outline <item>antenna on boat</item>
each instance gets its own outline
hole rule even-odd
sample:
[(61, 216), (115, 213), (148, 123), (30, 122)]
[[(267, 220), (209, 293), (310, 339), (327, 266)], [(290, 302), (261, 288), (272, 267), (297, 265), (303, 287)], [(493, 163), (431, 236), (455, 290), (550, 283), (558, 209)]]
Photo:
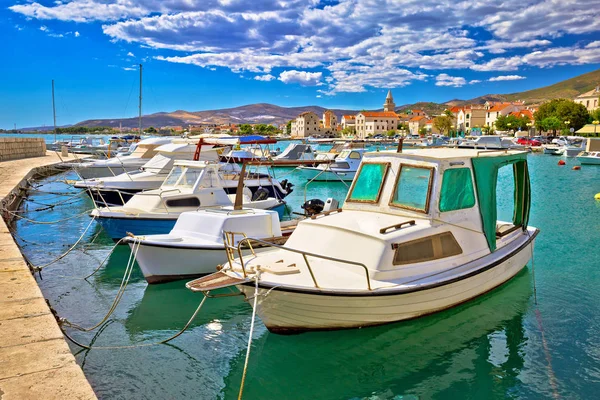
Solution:
[(54, 80), (52, 80), (52, 99), (53, 113), (54, 131), (54, 142), (56, 143), (57, 138), (56, 137), (57, 132), (56, 129), (56, 120), (55, 103), (54, 84)]
[(142, 134), (142, 75), (143, 69), (142, 64), (139, 64), (139, 81), (140, 79), (139, 86), (139, 109), (138, 126), (139, 130), (138, 132), (141, 136)]

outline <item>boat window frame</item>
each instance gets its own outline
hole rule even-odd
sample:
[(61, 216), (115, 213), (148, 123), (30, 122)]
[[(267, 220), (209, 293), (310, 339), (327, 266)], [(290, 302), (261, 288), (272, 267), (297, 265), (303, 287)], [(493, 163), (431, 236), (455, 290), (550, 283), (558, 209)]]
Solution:
[[(438, 210), (440, 213), (444, 213), (472, 209), (478, 205), (475, 183), (474, 176), (472, 168), (462, 165), (464, 166), (452, 167), (446, 168), (441, 175), (441, 179), (439, 195), (438, 206)], [(441, 203), (443, 193), (444, 183), (444, 177), (446, 172), (460, 169), (465, 169), (469, 170), (469, 174), (474, 202), (472, 206), (448, 210), (441, 210)]]
[[(440, 233), (422, 237), (404, 242), (391, 244), (394, 251), (394, 255), (391, 263), (395, 266), (401, 266), (441, 260), (451, 257), (459, 256), (465, 252), (456, 239), (453, 232), (448, 230)], [(433, 257), (429, 258), (424, 258), (403, 262), (397, 262), (396, 256), (402, 247), (427, 241), (431, 239), (434, 253)], [(441, 249), (441, 239), (435, 239), (440, 238), (445, 235), (449, 235), (452, 239), (454, 243), (458, 248), (460, 252), (451, 253), (447, 255), (439, 254), (439, 257), (435, 255), (436, 248)], [(437, 244), (433, 243), (433, 240), (438, 240)]]
[[(359, 169), (356, 174), (348, 193), (347, 197), (346, 202), (368, 204), (378, 204), (381, 199), (381, 197), (387, 178), (389, 171), (391, 168), (391, 162), (364, 162), (360, 164)], [(368, 164), (381, 165), (385, 165), (385, 169), (378, 191), (377, 195), (375, 200), (361, 200), (351, 199), (351, 196), (359, 177), (361, 172), (364, 165), (370, 165)]]
[[(436, 166), (419, 165), (410, 163), (400, 163), (397, 177), (389, 200), (388, 205), (391, 207), (409, 210), (425, 214), (429, 214), (429, 211), (431, 203), (431, 195), (433, 184), (434, 174)], [(426, 169), (430, 170), (430, 175), (429, 179), (427, 192), (427, 196), (424, 209), (420, 209), (418, 208), (394, 203), (394, 197), (396, 193), (397, 189), (402, 173), (402, 168), (406, 166), (407, 167), (415, 168)]]

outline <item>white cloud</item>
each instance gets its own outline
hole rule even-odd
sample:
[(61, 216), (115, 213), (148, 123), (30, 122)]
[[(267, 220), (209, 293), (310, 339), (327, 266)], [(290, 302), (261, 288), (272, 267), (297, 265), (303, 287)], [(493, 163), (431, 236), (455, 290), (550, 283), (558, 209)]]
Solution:
[(136, 71), (136, 68), (130, 67), (123, 67), (122, 69), (126, 71)]
[(254, 78), (255, 80), (262, 81), (270, 81), (276, 79), (275, 76), (274, 76), (270, 74), (265, 74), (267, 75), (255, 76)]
[(467, 83), (465, 78), (461, 77), (448, 76), (450, 75), (443, 73), (436, 76), (436, 81), (435, 85), (438, 86), (442, 86), (459, 87), (463, 86)]
[(38, 29), (43, 32), (48, 32), (49, 30), (46, 26), (43, 25)]
[(322, 98), (322, 95), (316, 95), (316, 98)]
[[(544, 67), (600, 63), (600, 41), (593, 41), (565, 47), (552, 47), (558, 36), (600, 32), (600, 19), (597, 12), (600, 0), (531, 0), (526, 4), (516, 0), (490, 0), (447, 2), (428, 0), (385, 1), (381, 0), (263, 0), (251, 2), (240, 0), (96, 0), (43, 1), (44, 5), (32, 0), (8, 8), (30, 19), (84, 22), (103, 21), (102, 30), (111, 40), (138, 44), (141, 48), (162, 49), (185, 53), (156, 54), (155, 58), (166, 62), (190, 64), (213, 70), (218, 67), (227, 68), (236, 73), (253, 72), (256, 80), (278, 79), (303, 84), (323, 84), (326, 94), (367, 91), (371, 88), (402, 87), (428, 78), (428, 71), (434, 71), (436, 85), (456, 87), (480, 82), (438, 73), (438, 71), (468, 69), (476, 71), (518, 71), (524, 66)], [(301, 74), (322, 74), (316, 81)], [(281, 75), (294, 70), (298, 75)]]
[(471, 80), (467, 83), (472, 84), (482, 83), (481, 82), (481, 80)]
[(279, 80), (286, 84), (292, 83), (296, 83), (305, 86), (316, 86), (321, 84), (322, 72), (310, 72), (294, 70), (287, 70), (280, 73), (278, 80)]
[(526, 79), (526, 77), (517, 75), (502, 75), (504, 76), (499, 76), (493, 77), (489, 79), (490, 82), (503, 81), (509, 81)]
[(127, 55), (127, 57), (135, 57), (133, 53), (132, 52), (128, 52)]

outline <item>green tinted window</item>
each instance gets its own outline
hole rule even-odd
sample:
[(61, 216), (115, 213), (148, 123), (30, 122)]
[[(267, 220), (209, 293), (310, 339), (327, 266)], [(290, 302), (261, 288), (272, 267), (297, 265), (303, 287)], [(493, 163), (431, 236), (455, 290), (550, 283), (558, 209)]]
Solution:
[(444, 171), (441, 191), (439, 208), (441, 212), (451, 211), (473, 207), (475, 204), (475, 198), (473, 185), (471, 177), (471, 173), (469, 168), (456, 168)]
[(431, 178), (433, 169), (428, 168), (402, 165), (393, 198), (391, 204), (404, 208), (413, 209), (420, 211), (427, 212), (429, 201), (429, 191)]
[(358, 175), (355, 179), (352, 189), (348, 197), (348, 201), (378, 202), (381, 190), (387, 171), (389, 164), (366, 163), (361, 165)]

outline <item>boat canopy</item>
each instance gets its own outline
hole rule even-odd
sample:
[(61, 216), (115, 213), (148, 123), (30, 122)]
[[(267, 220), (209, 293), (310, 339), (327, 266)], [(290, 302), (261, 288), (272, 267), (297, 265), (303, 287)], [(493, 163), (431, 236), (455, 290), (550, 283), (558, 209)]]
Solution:
[(229, 137), (211, 138), (202, 138), (204, 143), (208, 144), (223, 145), (238, 145), (261, 144), (272, 144), (277, 143), (276, 139), (266, 137), (258, 135), (249, 135), (247, 136), (239, 136), (237, 137), (233, 136)]
[[(515, 203), (512, 225), (520, 227), (526, 231), (529, 219), (531, 195), (530, 182), (527, 165), (527, 153), (518, 152), (500, 156), (488, 157), (473, 157), (472, 161), (479, 206), (483, 229), (491, 252), (496, 251), (497, 191), (498, 170), (502, 167), (512, 164), (514, 175), (514, 205)], [(453, 189), (459, 192), (464, 188), (458, 186)]]

